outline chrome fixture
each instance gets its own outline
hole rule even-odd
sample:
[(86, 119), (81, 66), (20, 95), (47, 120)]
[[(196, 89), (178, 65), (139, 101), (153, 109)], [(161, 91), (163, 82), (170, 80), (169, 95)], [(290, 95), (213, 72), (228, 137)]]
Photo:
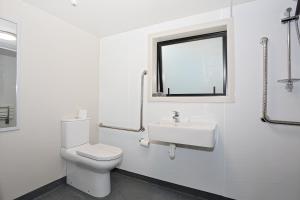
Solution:
[(292, 78), (292, 74), (291, 51), (291, 22), (294, 21), (295, 21), (296, 25), (296, 28), (299, 41), (300, 42), (299, 28), (298, 25), (299, 15), (291, 16), (292, 8), (287, 8), (286, 12), (286, 16), (288, 16), (280, 21), (284, 24), (287, 24), (287, 53), (288, 59), (287, 63), (288, 69), (288, 78), (286, 79), (278, 80), (279, 83), (284, 83), (286, 84), (286, 88), (288, 92), (292, 92), (292, 91), (294, 87), (294, 83), (300, 81), (300, 79), (296, 79)]
[(299, 16), (300, 14), (300, 4), (299, 0), (295, 0), (293, 1), (297, 1), (296, 12), (295, 11), (295, 16)]
[(297, 19), (295, 20), (296, 32), (299, 44), (300, 46), (300, 37), (299, 22), (300, 8), (300, 1), (298, 0), (294, 0), (297, 1), (296, 11), (295, 12), (295, 16)]
[(147, 72), (145, 69), (142, 73), (141, 78), (141, 88), (140, 105), (140, 122), (139, 120), (140, 125), (138, 129), (128, 128), (121, 127), (115, 126), (109, 126), (102, 123), (99, 124), (99, 127), (112, 129), (128, 131), (135, 132), (141, 132), (145, 131), (145, 129), (143, 125), (143, 106), (144, 90), (144, 78), (146, 74), (147, 76)]
[(261, 120), (264, 122), (275, 124), (290, 125), (300, 126), (300, 122), (290, 121), (277, 120), (273, 120), (269, 118), (267, 110), (268, 106), (268, 39), (267, 37), (263, 37), (261, 40), (261, 43), (263, 47), (263, 105), (262, 116)]
[(72, 5), (72, 6), (76, 7), (78, 4), (77, 0), (70, 0), (70, 1)]
[(173, 111), (173, 116), (172, 117), (175, 123), (179, 123), (180, 121), (179, 116), (179, 112), (177, 111)]

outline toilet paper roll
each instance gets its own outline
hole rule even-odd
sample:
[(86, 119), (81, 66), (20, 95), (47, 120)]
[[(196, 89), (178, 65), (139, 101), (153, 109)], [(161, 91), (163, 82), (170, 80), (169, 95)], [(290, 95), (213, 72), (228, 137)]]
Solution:
[(87, 117), (87, 110), (83, 109), (80, 109), (78, 112), (78, 116), (76, 116), (80, 119), (86, 119)]
[(140, 145), (144, 147), (149, 147), (149, 143), (150, 145), (149, 140), (150, 139), (144, 139), (146, 138), (140, 140)]

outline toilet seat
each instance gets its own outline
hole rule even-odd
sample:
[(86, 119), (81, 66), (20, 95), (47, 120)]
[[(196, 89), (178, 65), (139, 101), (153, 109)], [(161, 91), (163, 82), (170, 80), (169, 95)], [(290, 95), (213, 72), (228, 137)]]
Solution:
[[(123, 153), (122, 154), (122, 150), (118, 148), (119, 149), (121, 153), (116, 156), (114, 156), (118, 158), (112, 159), (114, 157), (110, 157), (111, 160), (96, 160), (89, 157), (93, 157), (89, 155), (85, 156), (83, 156), (78, 154), (77, 151), (81, 149), (83, 148), (81, 147), (88, 145), (93, 146), (95, 145), (86, 144), (84, 144), (77, 147), (72, 148), (68, 149), (64, 148), (61, 148), (61, 154), (64, 159), (70, 162), (71, 162), (84, 166), (86, 166), (93, 169), (98, 170), (101, 172), (107, 171), (112, 169), (118, 165), (121, 162)], [(105, 145), (103, 144), (96, 144), (99, 145)], [(108, 146), (110, 145), (106, 145), (104, 146)]]
[(80, 156), (88, 158), (93, 160), (100, 161), (108, 161), (120, 158), (122, 154), (122, 150), (119, 148), (113, 146), (102, 144), (98, 143), (100, 144), (90, 145), (92, 144), (85, 144), (80, 146), (76, 148), (76, 154), (78, 154)]

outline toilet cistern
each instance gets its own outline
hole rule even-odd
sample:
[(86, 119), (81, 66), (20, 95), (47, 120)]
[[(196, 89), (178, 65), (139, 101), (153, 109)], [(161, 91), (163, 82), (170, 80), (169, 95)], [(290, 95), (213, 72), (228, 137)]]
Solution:
[(177, 111), (173, 111), (173, 114), (172, 119), (173, 119), (175, 123), (179, 123), (180, 121), (179, 116), (179, 112)]

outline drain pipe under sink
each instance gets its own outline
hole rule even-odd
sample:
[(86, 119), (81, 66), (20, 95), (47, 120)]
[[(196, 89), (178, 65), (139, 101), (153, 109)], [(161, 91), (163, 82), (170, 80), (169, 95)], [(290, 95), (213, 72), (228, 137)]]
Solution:
[(169, 156), (171, 160), (174, 160), (175, 159), (175, 155), (176, 145), (174, 144), (170, 144), (169, 147)]

